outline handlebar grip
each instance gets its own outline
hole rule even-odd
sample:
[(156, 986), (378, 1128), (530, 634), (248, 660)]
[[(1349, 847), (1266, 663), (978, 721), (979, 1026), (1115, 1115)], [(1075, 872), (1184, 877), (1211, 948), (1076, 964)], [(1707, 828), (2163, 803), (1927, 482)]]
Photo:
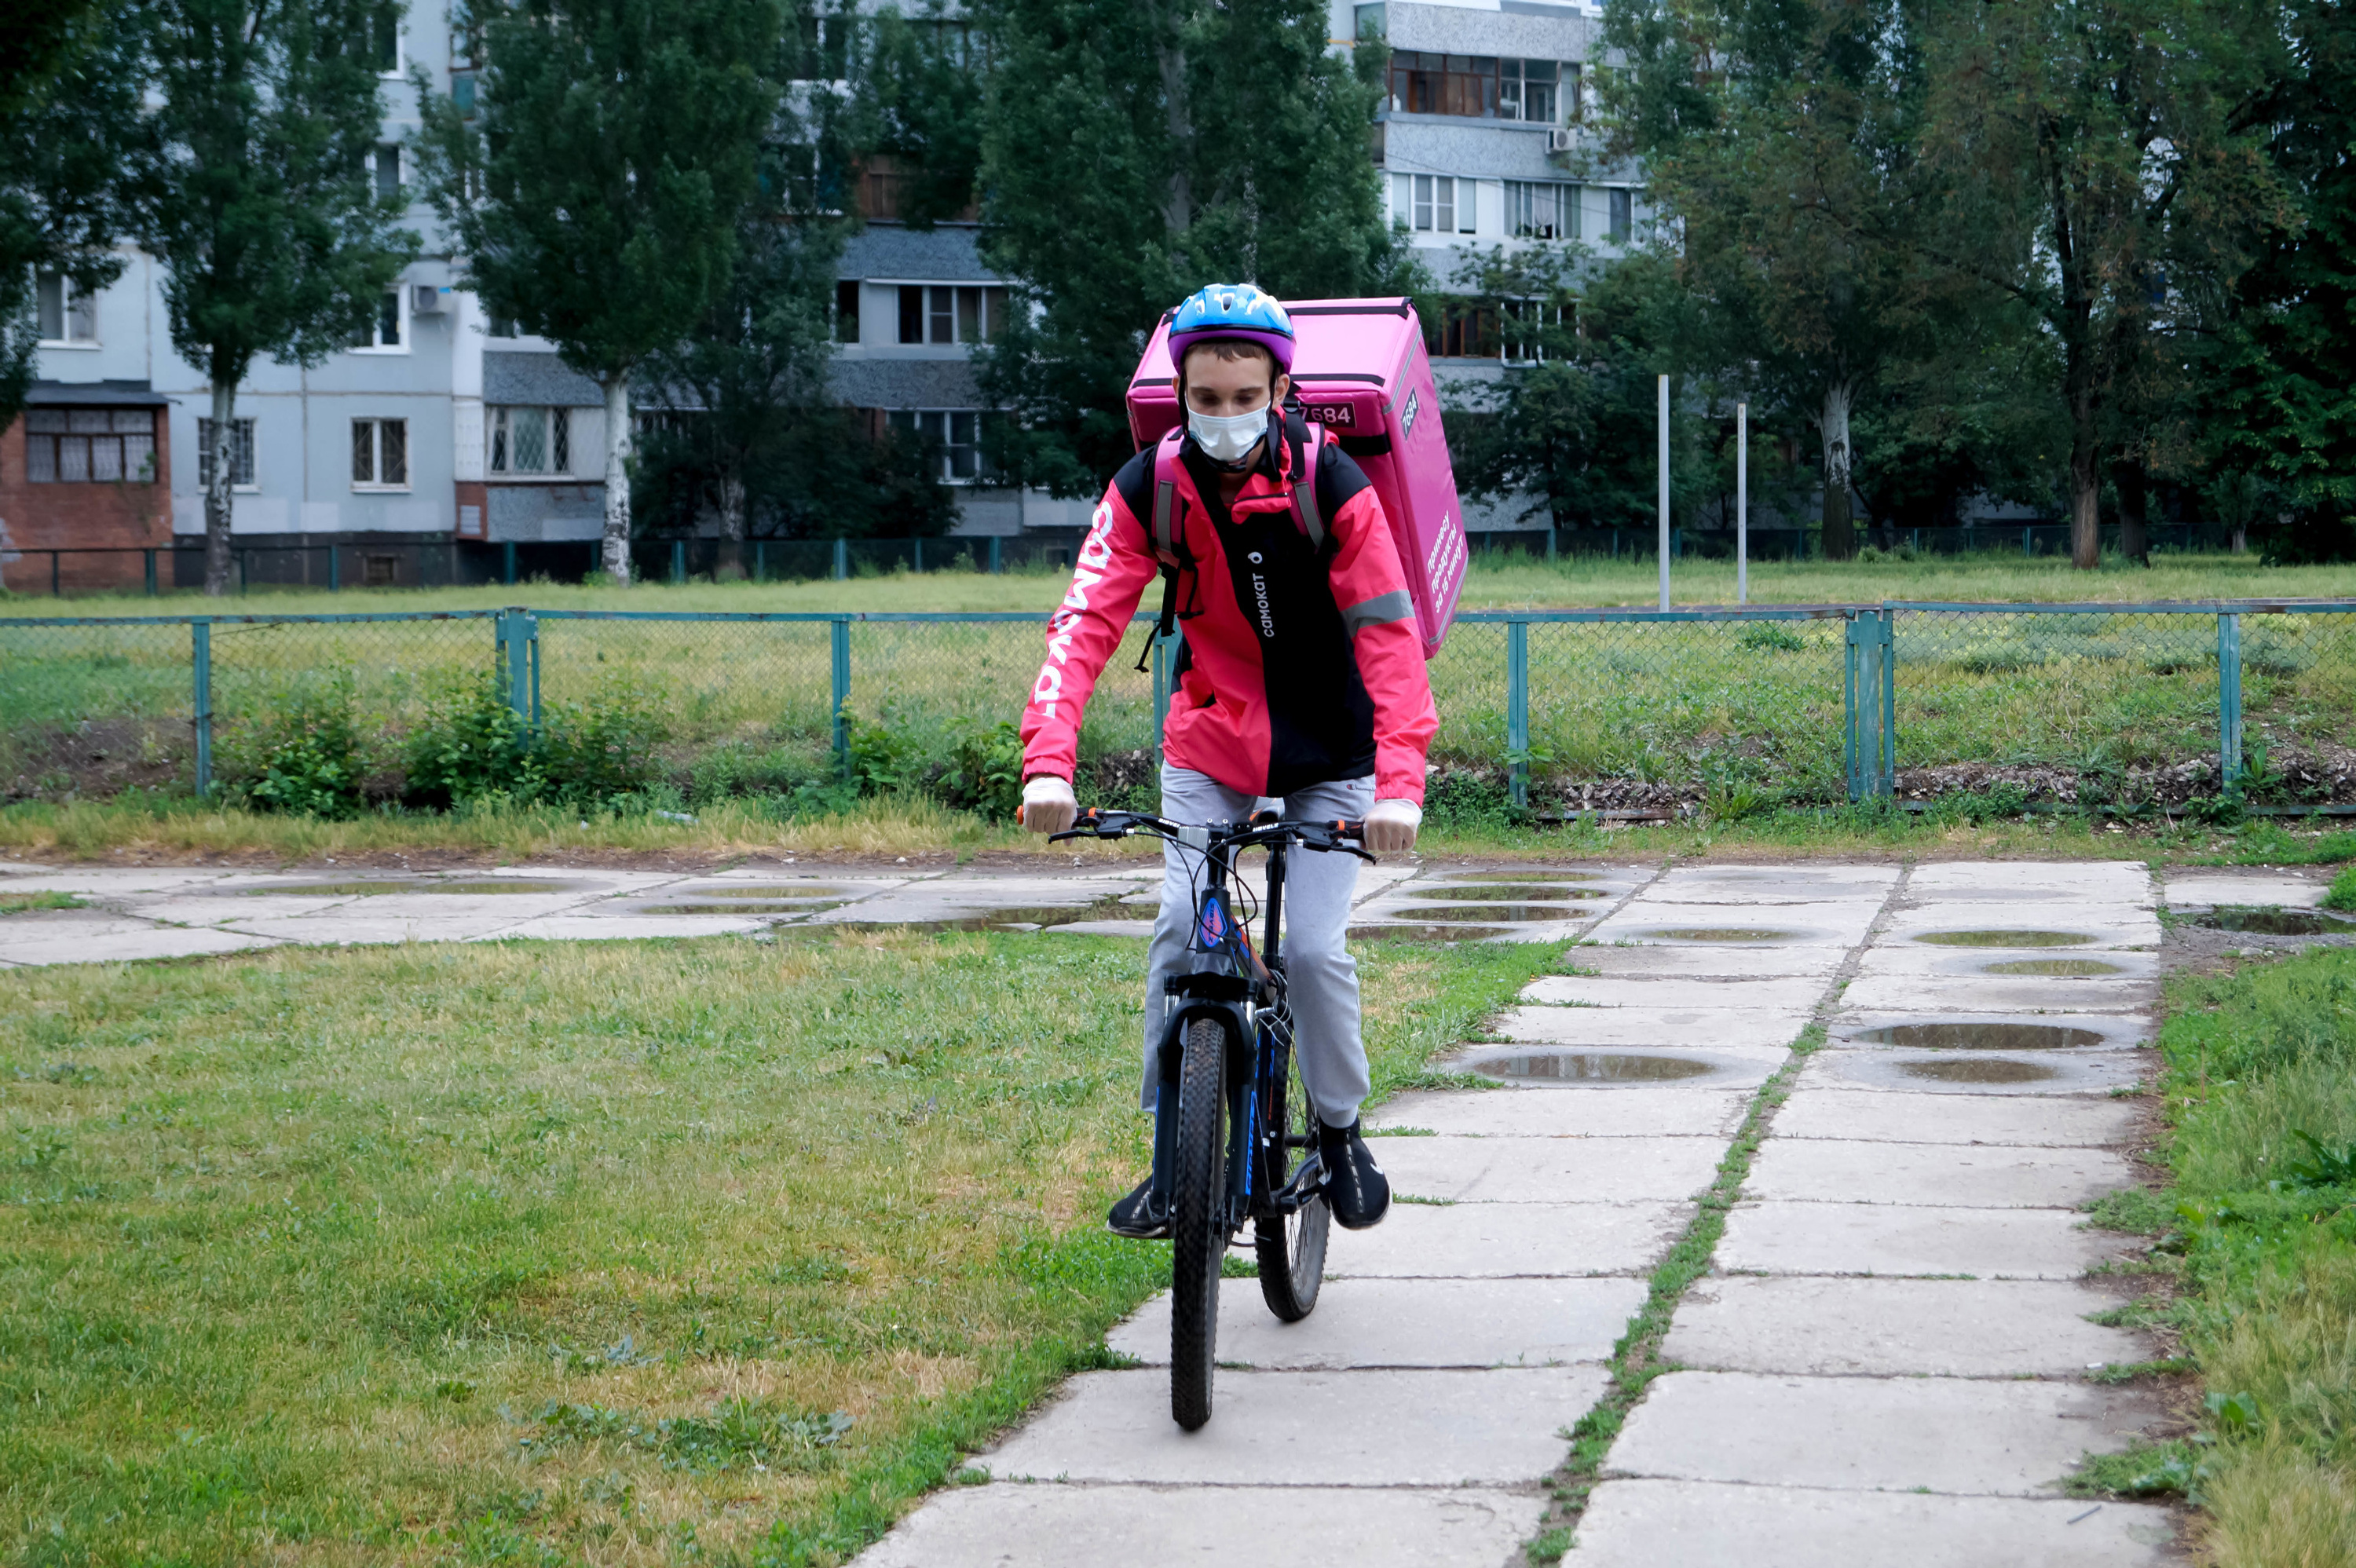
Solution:
[(1333, 820), (1329, 826), (1339, 836), (1364, 841), (1364, 821), (1342, 818)]

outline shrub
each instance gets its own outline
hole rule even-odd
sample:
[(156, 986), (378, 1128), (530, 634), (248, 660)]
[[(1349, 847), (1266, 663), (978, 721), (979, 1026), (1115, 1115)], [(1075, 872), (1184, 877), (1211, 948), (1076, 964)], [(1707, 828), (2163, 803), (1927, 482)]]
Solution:
[(369, 767), (354, 712), (355, 687), (348, 670), (285, 688), (261, 719), (252, 738), (251, 779), (243, 792), (262, 809), (334, 818), (355, 816), (365, 805), (362, 784)]
[(669, 733), (657, 694), (642, 684), (616, 679), (586, 704), (551, 704), (539, 741), (537, 764), (545, 780), (544, 793), (573, 805), (589, 805), (647, 790), (660, 777), (658, 748)]
[(1004, 721), (987, 726), (970, 719), (958, 720), (955, 727), (956, 741), (948, 764), (934, 786), (948, 805), (974, 811), (990, 820), (1012, 820), (1022, 797), (1023, 748), (1015, 724)]
[(1747, 626), (1738, 641), (1744, 649), (1763, 652), (1803, 652), (1806, 645), (1802, 638), (1783, 625), (1771, 622), (1761, 622)]
[(424, 721), (410, 734), (405, 750), (404, 797), (413, 804), (444, 808), (473, 800), (502, 795), (527, 800), (538, 795), (541, 784), (532, 741), (523, 720), (508, 704), (496, 677), (487, 672), (477, 676), (451, 677), (428, 694)]

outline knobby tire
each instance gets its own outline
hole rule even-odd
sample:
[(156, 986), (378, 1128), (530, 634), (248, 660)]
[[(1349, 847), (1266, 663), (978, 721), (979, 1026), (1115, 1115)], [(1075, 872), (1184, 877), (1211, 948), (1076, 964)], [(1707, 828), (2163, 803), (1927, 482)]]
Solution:
[(1173, 1260), (1171, 1394), (1173, 1417), (1184, 1431), (1198, 1430), (1212, 1413), (1219, 1280), (1226, 1245), (1225, 1028), (1216, 1018), (1194, 1019), (1184, 1038), (1179, 1077), (1179, 1117), (1172, 1200)]

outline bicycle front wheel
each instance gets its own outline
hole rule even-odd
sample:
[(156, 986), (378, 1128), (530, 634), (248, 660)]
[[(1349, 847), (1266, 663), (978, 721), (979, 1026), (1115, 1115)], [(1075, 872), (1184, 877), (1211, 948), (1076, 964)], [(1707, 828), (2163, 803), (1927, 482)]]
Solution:
[[(1312, 1312), (1321, 1288), (1332, 1212), (1322, 1192), (1289, 1215), (1264, 1214), (1255, 1220), (1255, 1243), (1258, 1276), (1265, 1303), (1280, 1322), (1297, 1322)], [(1316, 1118), (1300, 1078), (1297, 1060), (1287, 1051), (1287, 1072), (1277, 1085), (1264, 1114), (1282, 1136), (1268, 1179), (1271, 1193), (1280, 1189), (1301, 1160), (1310, 1157), (1315, 1150)]]
[(1219, 1281), (1226, 1243), (1225, 1029), (1217, 1019), (1197, 1019), (1189, 1025), (1184, 1038), (1178, 1085), (1178, 1121), (1172, 1199), (1173, 1255), (1171, 1393), (1173, 1417), (1183, 1430), (1195, 1431), (1206, 1423), (1212, 1412)]

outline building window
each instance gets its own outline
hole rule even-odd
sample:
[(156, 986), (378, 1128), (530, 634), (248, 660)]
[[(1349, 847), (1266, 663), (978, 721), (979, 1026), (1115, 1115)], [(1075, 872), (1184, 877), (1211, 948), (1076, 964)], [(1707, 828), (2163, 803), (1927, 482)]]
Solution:
[(69, 277), (55, 272), (41, 272), (37, 278), (37, 290), (39, 338), (44, 347), (89, 346), (97, 341), (97, 295), (79, 290)]
[(1560, 124), (1565, 96), (1562, 91), (1566, 75), (1575, 84), (1576, 66), (1566, 67), (1554, 60), (1503, 59), (1499, 61), (1498, 117), (1545, 125)]
[(844, 344), (858, 344), (861, 340), (861, 303), (862, 284), (857, 280), (841, 280), (837, 283), (835, 307), (835, 341)]
[(375, 193), (380, 197), (400, 196), (402, 188), (402, 149), (397, 144), (382, 144), (376, 147), (370, 160), (370, 171)]
[(1419, 175), (1394, 176), (1394, 215), (1418, 232), (1470, 233), (1476, 231), (1476, 181), (1451, 176)]
[(839, 81), (848, 78), (858, 17), (846, 15), (821, 16), (811, 14), (801, 16), (798, 27), (789, 34), (786, 48), (789, 57), (787, 74), (789, 80)]
[(1506, 181), (1504, 186), (1505, 224), (1506, 233), (1513, 238), (1558, 240), (1580, 239), (1579, 187), (1561, 183)]
[(406, 453), (406, 421), (402, 419), (357, 419), (352, 421), (352, 485), (354, 489), (386, 489), (407, 490), (410, 486)]
[(406, 304), (404, 290), (397, 286), (382, 294), (373, 319), (354, 333), (348, 346), (354, 352), (408, 352), (405, 345)]
[(371, 62), (381, 76), (394, 77), (401, 75), (402, 65), (400, 27), (402, 5), (396, 3), (376, 5), (368, 14), (366, 47)]
[(1433, 319), (1425, 324), (1426, 352), (1434, 358), (1485, 357), (1497, 353), (1497, 321), (1494, 312), (1468, 300), (1449, 299), (1441, 301)]
[(1533, 300), (1505, 300), (1497, 324), (1499, 335), (1498, 354), (1508, 362), (1533, 362), (1547, 359), (1546, 338), (1548, 332), (1566, 332), (1575, 328), (1574, 307), (1565, 302)]
[(1608, 242), (1616, 247), (1629, 244), (1633, 229), (1633, 190), (1615, 187), (1608, 190)]
[(492, 475), (565, 475), (573, 474), (572, 411), (564, 407), (501, 407), (491, 410), (488, 424), (489, 458), (488, 470)]
[(992, 341), (1004, 325), (1008, 290), (993, 286), (904, 284), (898, 290), (899, 342), (904, 345), (969, 345)]
[(969, 484), (987, 476), (980, 452), (980, 413), (975, 411), (891, 411), (887, 415), (887, 426), (896, 432), (916, 435), (936, 443), (940, 448), (938, 477), (949, 484)]
[(152, 483), (155, 476), (154, 419), (152, 409), (124, 410), (33, 409), (25, 413), (27, 480), (33, 483), (91, 482)]
[[(239, 418), (232, 421), (231, 442), (231, 488), (249, 489), (255, 487), (255, 421), (252, 418)], [(198, 421), (198, 488), (209, 491), (214, 471), (214, 421), (201, 416)]]
[(1389, 76), (1389, 107), (1396, 112), (1491, 118), (1497, 112), (1498, 61), (1494, 57), (1472, 57), (1401, 50), (1392, 53)]

